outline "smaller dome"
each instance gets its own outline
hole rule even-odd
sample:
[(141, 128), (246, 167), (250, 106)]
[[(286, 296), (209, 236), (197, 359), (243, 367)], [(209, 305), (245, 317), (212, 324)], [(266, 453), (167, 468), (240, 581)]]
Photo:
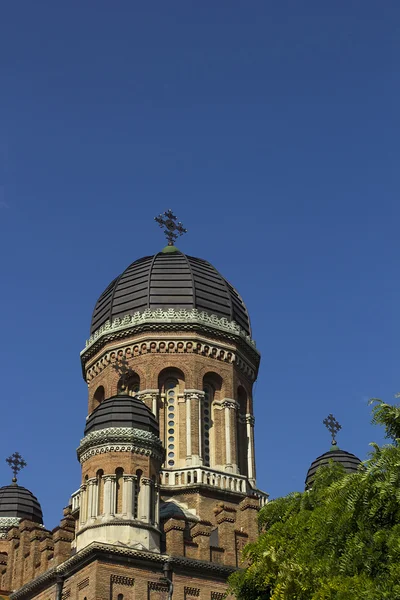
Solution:
[(36, 523), (43, 524), (43, 519), (42, 510), (38, 500), (28, 489), (27, 489), (14, 483), (10, 485), (0, 488), (0, 518), (15, 517), (22, 519), (28, 519)]
[(103, 401), (89, 416), (86, 423), (84, 434), (86, 435), (93, 431), (109, 428), (117, 428), (128, 427), (145, 430), (159, 436), (159, 427), (156, 418), (150, 409), (145, 405), (143, 401), (136, 397), (127, 395), (117, 395)]
[(305, 488), (309, 489), (312, 485), (317, 469), (321, 466), (328, 465), (330, 460), (342, 465), (347, 473), (358, 471), (358, 467), (361, 463), (360, 459), (353, 454), (339, 449), (337, 446), (333, 445), (331, 449), (323, 454), (313, 461), (309, 469), (308, 470), (305, 482)]

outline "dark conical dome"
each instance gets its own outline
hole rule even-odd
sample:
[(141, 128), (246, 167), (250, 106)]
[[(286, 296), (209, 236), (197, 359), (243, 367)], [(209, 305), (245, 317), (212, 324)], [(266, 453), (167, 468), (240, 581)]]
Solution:
[(0, 488), (0, 518), (5, 517), (15, 517), (23, 519), (28, 519), (36, 523), (43, 524), (43, 517), (41, 507), (36, 497), (27, 489), (14, 483), (10, 485)]
[(317, 469), (323, 465), (328, 465), (330, 460), (331, 460), (342, 465), (347, 473), (358, 471), (358, 467), (361, 463), (360, 459), (353, 454), (340, 449), (335, 446), (332, 446), (331, 450), (321, 455), (313, 462), (308, 470), (305, 482), (306, 489), (309, 489), (312, 485)]
[(174, 247), (168, 246), (164, 251), (135, 261), (107, 287), (98, 300), (92, 316), (91, 335), (108, 321), (148, 309), (196, 309), (235, 321), (247, 334), (251, 335), (250, 319), (245, 304), (238, 293), (211, 264), (204, 260), (185, 255)]
[(85, 432), (85, 436), (93, 431), (108, 428), (128, 427), (145, 430), (159, 436), (159, 427), (156, 418), (149, 408), (138, 398), (127, 395), (117, 395), (103, 401), (89, 416), (86, 423)]

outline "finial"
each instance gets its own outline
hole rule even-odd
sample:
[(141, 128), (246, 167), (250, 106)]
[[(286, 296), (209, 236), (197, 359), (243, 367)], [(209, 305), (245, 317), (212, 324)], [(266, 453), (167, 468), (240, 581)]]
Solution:
[(17, 475), (23, 468), (27, 466), (26, 462), (22, 457), (19, 452), (14, 452), (11, 456), (6, 459), (6, 461), (12, 470), (14, 475), (12, 482), (15, 483), (17, 482)]
[(112, 368), (120, 375), (120, 386), (119, 393), (126, 393), (127, 389), (127, 381), (130, 375), (134, 374), (133, 373), (132, 369), (128, 366), (128, 362), (125, 356), (120, 359), (118, 359), (112, 364)]
[(168, 246), (173, 246), (177, 238), (187, 232), (187, 228), (186, 230), (181, 222), (176, 222), (177, 218), (173, 213), (171, 209), (169, 209), (155, 218), (155, 220), (161, 228), (165, 228), (164, 233), (166, 237), (168, 242)]
[(328, 417), (323, 420), (323, 423), (331, 434), (332, 438), (332, 446), (336, 446), (337, 442), (336, 441), (336, 435), (338, 432), (342, 427), (332, 414), (329, 414)]

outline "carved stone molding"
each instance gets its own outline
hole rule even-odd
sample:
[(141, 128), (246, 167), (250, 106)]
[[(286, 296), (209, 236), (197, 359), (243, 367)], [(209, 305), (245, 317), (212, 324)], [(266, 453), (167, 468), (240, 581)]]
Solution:
[(190, 596), (198, 597), (200, 594), (200, 590), (201, 589), (192, 587), (186, 586), (185, 585), (184, 590), (185, 595)]
[(118, 353), (122, 350), (127, 358), (141, 356), (147, 354), (196, 354), (235, 365), (252, 380), (255, 380), (257, 367), (259, 360), (259, 355), (249, 361), (231, 347), (218, 344), (219, 342), (194, 339), (163, 339), (156, 338), (134, 343), (130, 343), (117, 349), (107, 352), (86, 370), (86, 377), (88, 382), (101, 372), (104, 368), (114, 361)]
[(110, 580), (111, 584), (112, 583), (129, 586), (133, 586), (136, 579), (129, 577), (117, 575), (111, 575)]
[(162, 592), (168, 592), (168, 585), (160, 582), (150, 581), (148, 583), (148, 590), (150, 590)]
[(17, 527), (21, 519), (17, 517), (0, 517), (0, 539), (3, 539), (7, 537), (7, 533), (10, 528), (13, 527)]
[(115, 318), (112, 322), (108, 321), (97, 330), (86, 342), (85, 351), (89, 348), (99, 339), (111, 333), (119, 332), (137, 326), (145, 324), (155, 326), (160, 325), (164, 326), (174, 324), (174, 323), (187, 325), (192, 324), (204, 325), (226, 333), (233, 334), (241, 338), (255, 349), (255, 341), (234, 321), (195, 309), (178, 309), (170, 308), (165, 310), (161, 309), (153, 310), (147, 309), (142, 312), (138, 311), (131, 315), (126, 315), (122, 318)]
[(107, 428), (91, 432), (81, 440), (80, 446), (77, 450), (78, 459), (82, 463), (92, 456), (110, 452), (131, 452), (154, 457), (163, 462), (165, 452), (160, 439), (153, 433), (139, 429), (126, 427), (116, 427), (114, 428)]

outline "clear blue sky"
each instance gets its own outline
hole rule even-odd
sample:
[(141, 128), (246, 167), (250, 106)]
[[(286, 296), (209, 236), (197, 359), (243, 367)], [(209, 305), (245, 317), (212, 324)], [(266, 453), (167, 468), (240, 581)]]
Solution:
[(19, 479), (41, 499), (47, 527), (56, 526), (71, 493), (80, 485), (80, 471), (75, 452), (84, 429), (88, 395), (81, 376), (79, 354), (87, 337), (93, 305), (105, 286), (134, 259), (159, 251), (165, 243), (153, 217), (171, 206), (190, 231), (178, 245), (184, 252), (210, 260), (238, 289), (247, 303), (262, 361), (255, 397), (258, 484), (274, 497), (302, 488), (309, 463), (331, 445), (321, 420), (332, 411), (343, 425), (338, 444), (364, 458), (371, 440), (381, 441), (380, 431), (370, 427), (367, 400), (374, 395), (390, 401), (399, 389), (400, 288), (399, 277), (399, 3), (366, 1), (198, 2), (189, 1), (119, 2), (25, 2), (3, 2), (0, 29), (0, 121), (1, 443), (0, 484), (7, 484), (11, 477), (4, 458), (18, 449), (30, 464)]

